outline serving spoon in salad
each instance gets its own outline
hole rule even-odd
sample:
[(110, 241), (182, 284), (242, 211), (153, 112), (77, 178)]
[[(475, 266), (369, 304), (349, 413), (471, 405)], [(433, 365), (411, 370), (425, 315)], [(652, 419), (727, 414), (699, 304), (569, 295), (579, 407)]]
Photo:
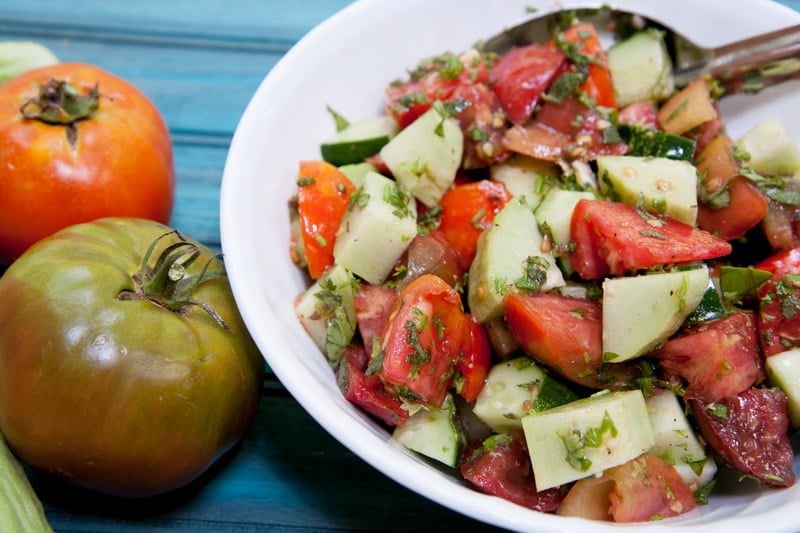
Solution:
[(604, 7), (592, 9), (576, 9), (555, 12), (532, 18), (485, 41), (481, 49), (486, 51), (500, 53), (512, 47), (545, 41), (553, 35), (554, 29), (574, 17), (583, 22), (588, 22), (620, 39), (646, 28), (654, 28), (664, 32), (664, 39), (673, 63), (673, 74), (675, 85), (681, 88), (701, 75), (709, 74), (720, 84), (726, 94), (745, 92), (757, 92), (766, 87), (788, 80), (800, 78), (800, 24), (712, 48), (702, 47), (665, 25), (636, 13)]

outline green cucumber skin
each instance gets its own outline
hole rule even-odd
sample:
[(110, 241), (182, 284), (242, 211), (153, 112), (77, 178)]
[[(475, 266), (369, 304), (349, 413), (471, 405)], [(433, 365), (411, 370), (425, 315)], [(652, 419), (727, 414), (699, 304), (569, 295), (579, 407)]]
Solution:
[(640, 126), (623, 124), (617, 127), (621, 137), (629, 147), (631, 151), (626, 155), (648, 157), (661, 157), (692, 162), (696, 146), (695, 140)]
[(324, 144), (320, 146), (321, 155), (325, 161), (334, 165), (339, 166), (363, 162), (367, 158), (377, 154), (389, 141), (389, 137), (385, 136), (366, 140), (347, 142), (343, 142), (336, 144)]
[(0, 525), (4, 533), (52, 533), (52, 529), (46, 519), (41, 503), (32, 488), (23, 469), (6, 445), (4, 439), (0, 435)]

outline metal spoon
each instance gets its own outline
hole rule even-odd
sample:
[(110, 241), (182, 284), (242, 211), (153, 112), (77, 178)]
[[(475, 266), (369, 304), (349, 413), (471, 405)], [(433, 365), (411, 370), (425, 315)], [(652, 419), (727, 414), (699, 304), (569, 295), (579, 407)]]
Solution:
[(733, 94), (741, 92), (757, 92), (764, 88), (787, 80), (800, 78), (800, 24), (714, 48), (701, 47), (664, 24), (631, 12), (607, 8), (595, 9), (577, 9), (566, 12), (556, 12), (531, 19), (517, 26), (508, 29), (484, 42), (483, 50), (500, 53), (512, 47), (538, 42), (544, 42), (551, 38), (555, 30), (565, 19), (565, 13), (574, 14), (580, 21), (593, 23), (597, 29), (610, 32), (618, 38), (623, 38), (638, 30), (655, 27), (665, 32), (665, 40), (673, 62), (673, 76), (677, 87), (682, 87), (703, 74), (709, 74), (716, 79), (725, 90), (725, 94)]

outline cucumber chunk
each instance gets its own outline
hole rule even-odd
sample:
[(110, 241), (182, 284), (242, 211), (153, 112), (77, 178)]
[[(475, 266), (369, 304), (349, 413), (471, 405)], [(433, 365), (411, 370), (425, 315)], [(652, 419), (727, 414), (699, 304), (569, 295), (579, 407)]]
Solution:
[(349, 164), (340, 166), (339, 169), (351, 182), (356, 189), (362, 186), (366, 175), (369, 171), (377, 172), (377, 167), (371, 163), (365, 162)]
[(674, 90), (674, 83), (671, 60), (665, 44), (663, 32), (653, 29), (648, 29), (636, 33), (612, 46), (606, 55), (618, 105), (622, 107), (632, 103), (648, 100), (659, 101), (671, 95)]
[(635, 125), (622, 124), (618, 128), (620, 135), (630, 149), (627, 155), (649, 157), (661, 157), (692, 162), (697, 142), (691, 139), (646, 127)]
[(295, 304), (295, 312), (300, 322), (312, 339), (328, 358), (331, 364), (336, 364), (354, 335), (356, 324), (355, 302), (356, 283), (350, 272), (340, 265), (333, 265), (310, 287), (299, 297)]
[(766, 358), (766, 369), (769, 380), (771, 384), (781, 389), (786, 395), (788, 399), (788, 412), (792, 427), (795, 429), (800, 428), (800, 348), (795, 348), (786, 351), (771, 355)]
[(488, 374), (486, 382), (473, 407), (474, 414), (497, 433), (521, 427), (521, 418), (531, 412), (543, 411), (578, 399), (577, 395), (564, 384), (547, 373), (528, 356), (523, 356), (494, 365)]
[(460, 437), (456, 422), (456, 410), (452, 396), (448, 394), (442, 408), (426, 407), (422, 408), (409, 418), (406, 423), (395, 428), (392, 438), (407, 448), (452, 467), (456, 467), (460, 442)]
[(646, 209), (652, 212), (663, 214), (692, 226), (696, 225), (698, 205), (697, 196), (697, 169), (688, 162), (669, 159), (632, 156), (599, 156), (597, 161), (601, 190), (607, 195), (624, 203), (636, 205), (643, 200)]
[(700, 302), (693, 312), (688, 316), (687, 321), (690, 325), (695, 325), (703, 322), (720, 318), (726, 315), (726, 311), (720, 291), (717, 287), (713, 278), (710, 278), (705, 292)]
[(334, 246), (334, 260), (371, 284), (381, 284), (416, 234), (416, 206), (411, 195), (393, 181), (375, 172), (368, 172), (364, 178), (364, 183), (351, 198), (351, 204), (341, 224)]
[(503, 315), (503, 298), (510, 292), (521, 292), (517, 285), (525, 278), (530, 268), (539, 269), (545, 276), (538, 290), (545, 292), (564, 285), (564, 280), (552, 252), (542, 252), (543, 239), (533, 213), (523, 197), (511, 201), (496, 215), (491, 228), (484, 231), (478, 239), (476, 255), (469, 272), (468, 302), (472, 313), (481, 323)]
[(460, 165), (463, 152), (463, 133), (457, 121), (446, 116), (440, 106), (435, 105), (400, 132), (380, 150), (380, 156), (398, 182), (428, 207), (436, 205), (444, 193), (454, 182), (456, 173)]
[(614, 392), (603, 392), (544, 412), (530, 414), (522, 418), (522, 425), (531, 459), (537, 491), (541, 491), (593, 475), (633, 459), (650, 449), (655, 443), (652, 427), (643, 395), (639, 390)]
[(782, 125), (774, 119), (767, 118), (748, 131), (737, 143), (738, 148), (749, 154), (749, 160), (747, 164), (758, 173), (769, 175), (789, 175), (800, 171), (800, 148), (795, 141)]
[(602, 322), (602, 336), (604, 359), (609, 362), (622, 362), (647, 353), (675, 333), (684, 321), (695, 309), (703, 297), (709, 282), (709, 272), (704, 264), (701, 268), (637, 276), (606, 279), (603, 284)]
[[(535, 211), (535, 216), (539, 225), (544, 231), (548, 231), (554, 244), (559, 247), (568, 247), (571, 240), (570, 232), (572, 213), (576, 204), (582, 199), (595, 199), (595, 194), (585, 191), (574, 191), (559, 189), (551, 189), (544, 197)], [(559, 263), (566, 274), (570, 274), (573, 270), (568, 253), (558, 258)]]
[(522, 155), (517, 155), (503, 162), (494, 165), (490, 168), (491, 180), (503, 183), (510, 194), (514, 197), (524, 196), (529, 206), (534, 207), (538, 206), (544, 195), (553, 184), (557, 182), (559, 171), (557, 166), (551, 163)]
[(695, 434), (675, 393), (669, 390), (661, 389), (645, 400), (652, 425), (655, 440), (655, 444), (647, 453), (659, 457), (673, 465), (679, 463), (694, 463), (705, 460), (706, 456), (705, 450)]
[(398, 130), (398, 126), (392, 118), (387, 116), (380, 116), (362, 120), (349, 125), (329, 139), (323, 142), (320, 147), (322, 157), (326, 161), (337, 166), (362, 162), (366, 158), (376, 154), (388, 143)]

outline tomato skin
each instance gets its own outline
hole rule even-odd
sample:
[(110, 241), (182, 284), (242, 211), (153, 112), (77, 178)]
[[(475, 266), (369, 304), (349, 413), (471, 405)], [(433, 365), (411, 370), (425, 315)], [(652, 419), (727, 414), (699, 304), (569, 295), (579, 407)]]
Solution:
[(800, 274), (800, 248), (793, 248), (778, 253), (756, 265), (755, 268), (772, 272), (773, 276), (759, 288), (757, 295), (759, 304), (757, 319), (759, 338), (763, 352), (766, 357), (779, 353), (795, 346), (800, 346), (800, 313), (793, 312), (795, 307), (790, 306), (784, 311), (784, 301), (791, 302), (793, 298), (800, 298), (800, 287), (796, 287), (793, 282), (785, 280), (786, 276)]
[[(153, 104), (137, 89), (127, 82), (92, 65), (77, 63), (62, 63), (30, 71), (0, 86), (0, 159), (3, 163), (0, 173), (0, 263), (8, 264), (36, 241), (69, 225), (109, 216), (119, 216), (145, 218), (164, 223), (169, 222), (173, 207), (175, 182), (171, 141), (165, 122)], [(67, 81), (82, 93), (97, 85), (101, 94), (99, 108), (88, 118), (76, 123), (77, 141), (74, 147), (67, 141), (66, 127), (23, 118), (19, 109), (30, 99), (38, 96), (39, 86), (52, 78)]]
[(726, 317), (703, 323), (668, 341), (651, 355), (659, 360), (661, 368), (665, 370), (667, 377), (680, 376), (687, 380), (688, 385), (685, 390), (685, 399), (700, 399), (706, 401), (717, 401), (730, 396), (734, 396), (749, 388), (764, 377), (754, 320), (750, 313), (738, 312)]
[(456, 251), (459, 265), (463, 270), (468, 270), (475, 256), (477, 247), (477, 241), (483, 230), (489, 227), (497, 213), (501, 211), (511, 197), (503, 183), (486, 180), (481, 180), (474, 182), (455, 186), (448, 190), (441, 199), (440, 204), (442, 208), (441, 221), (438, 230)]
[(508, 294), (504, 300), (506, 321), (511, 333), (526, 353), (536, 360), (573, 382), (592, 388), (604, 388), (624, 384), (636, 377), (633, 373), (634, 367), (626, 363), (603, 365), (602, 343), (601, 306), (595, 301), (542, 293), (530, 295)]
[(768, 212), (768, 199), (746, 177), (736, 176), (728, 184), (730, 195), (730, 205), (714, 211), (702, 204), (698, 205), (698, 226), (702, 229), (710, 232), (725, 240), (734, 240), (743, 236), (762, 221)]
[(398, 294), (392, 289), (379, 285), (373, 285), (365, 282), (360, 284), (359, 289), (354, 298), (357, 322), (357, 326), (367, 353), (371, 353), (374, 339), (379, 338), (394, 303)]
[(580, 53), (593, 59), (588, 69), (588, 76), (579, 89), (585, 93), (597, 103), (597, 105), (609, 108), (616, 108), (617, 104), (610, 74), (607, 64), (607, 57), (595, 27), (589, 23), (581, 23), (565, 29), (561, 34), (562, 38), (580, 45)]
[(367, 376), (365, 373), (368, 357), (361, 346), (350, 346), (345, 351), (337, 370), (337, 380), (340, 388), (345, 398), (352, 403), (391, 426), (402, 425), (408, 418), (408, 411), (404, 409), (401, 401), (391, 396), (384, 391), (378, 374)]
[[(139, 219), (113, 218), (73, 226), (37, 243), (9, 267), (0, 281), (0, 427), (10, 447), (27, 463), (76, 484), (107, 493), (124, 496), (145, 496), (172, 490), (190, 482), (240, 439), (256, 412), (261, 391), (264, 362), (239, 317), (226, 277), (203, 282), (191, 297), (215, 309), (231, 330), (226, 331), (197, 305), (177, 314), (145, 299), (119, 299), (122, 291), (134, 291), (143, 255), (153, 240), (170, 230), (163, 225)], [(195, 276), (210, 259), (213, 269), (223, 265), (204, 247), (200, 256), (188, 269)], [(175, 240), (162, 239), (155, 250), (160, 251)]]
[(575, 252), (571, 255), (573, 266), (583, 279), (596, 279), (609, 274), (617, 275), (658, 265), (695, 262), (727, 255), (733, 250), (729, 243), (711, 234), (667, 217), (652, 216), (646, 219), (632, 206), (615, 202), (582, 199), (576, 204), (571, 221), (571, 235), (576, 244)]
[(467, 402), (474, 402), (482, 390), (491, 367), (491, 348), (487, 333), (474, 316), (468, 315), (468, 329), (464, 345), (454, 368), (461, 376), (458, 392)]
[(298, 208), (305, 256), (308, 266), (309, 275), (314, 279), (321, 277), (325, 270), (334, 263), (333, 250), (337, 231), (348, 208), (350, 196), (355, 191), (355, 187), (341, 171), (331, 164), (323, 161), (302, 161), (299, 167)]
[(554, 45), (534, 44), (512, 49), (501, 56), (489, 72), (489, 84), (497, 96), (508, 118), (516, 125), (524, 124), (532, 114), (541, 96), (548, 88), (564, 66), (565, 56)]
[[(467, 334), (468, 321), (462, 307), (460, 295), (445, 282), (433, 274), (423, 274), (401, 290), (383, 332), (381, 345), (383, 360), (380, 376), (387, 389), (401, 395), (410, 396), (415, 400), (434, 406), (441, 406), (449, 389), (455, 365)], [(410, 337), (417, 337), (417, 347), (410, 341)]]
[(618, 116), (618, 120), (619, 124), (639, 125), (654, 129), (658, 129), (657, 118), (657, 110), (655, 106), (651, 101), (633, 103), (620, 110)]

